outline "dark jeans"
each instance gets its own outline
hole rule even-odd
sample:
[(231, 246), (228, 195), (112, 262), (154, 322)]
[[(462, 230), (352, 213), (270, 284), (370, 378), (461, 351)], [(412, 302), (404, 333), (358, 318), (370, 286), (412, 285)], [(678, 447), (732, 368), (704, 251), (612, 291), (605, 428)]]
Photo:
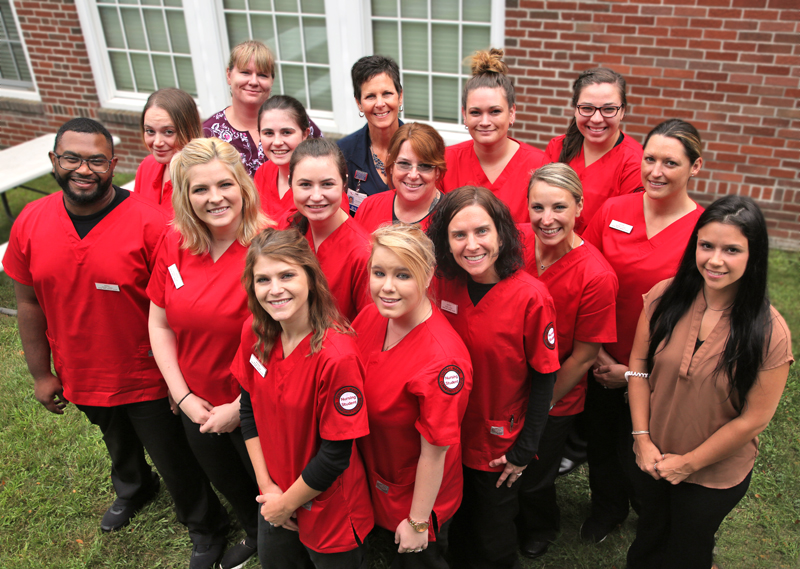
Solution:
[[(397, 553), (397, 547), (393, 548), (393, 552), (389, 557), (391, 569), (448, 569), (449, 565), (445, 559), (448, 550), (449, 540), (449, 530), (452, 519), (445, 522), (437, 532), (436, 523), (434, 519), (434, 532), (437, 541), (429, 541), (427, 548), (418, 553)], [(384, 528), (376, 526), (376, 531), (384, 535), (389, 542), (393, 542), (395, 533)]]
[(259, 505), (255, 499), (259, 492), (254, 472), (240, 428), (230, 433), (200, 433), (200, 425), (193, 422), (181, 411), (181, 417), (189, 445), (197, 460), (212, 483), (230, 503), (238, 520), (248, 537), (256, 539), (258, 531), (258, 517)]
[(521, 484), (519, 492), (520, 512), (518, 519), (523, 539), (528, 538), (538, 541), (554, 541), (560, 529), (560, 512), (557, 502), (555, 483), (558, 474), (564, 447), (575, 423), (577, 415), (563, 416), (551, 416), (548, 419), (540, 440), (537, 455), (539, 460), (534, 460), (524, 472), (522, 477), (515, 484)]
[(641, 501), (641, 509), (635, 539), (627, 553), (627, 569), (707, 569), (711, 567), (715, 533), (726, 516), (744, 496), (749, 486), (752, 472), (739, 484), (729, 489), (715, 489), (685, 482), (674, 485), (664, 480), (656, 480), (639, 469), (633, 478), (637, 493)]
[(501, 473), (476, 470), (463, 466), (464, 484), (462, 505), (454, 517), (450, 535), (452, 546), (453, 567), (475, 569), (518, 569), (520, 565), (517, 553), (518, 546), (515, 519), (519, 511), (519, 480), (509, 488), (504, 484), (497, 488), (496, 483)]
[(621, 523), (627, 518), (629, 511), (629, 503), (634, 501), (635, 494), (621, 457), (627, 457), (630, 451), (627, 447), (630, 439), (631, 425), (630, 411), (625, 399), (625, 389), (606, 389), (595, 380), (590, 369), (585, 409), (587, 452), (591, 498), (591, 517), (597, 522), (610, 525)]
[(366, 569), (366, 557), (363, 544), (350, 551), (338, 553), (320, 553), (308, 548), (301, 543), (298, 533), (281, 527), (272, 527), (259, 513), (258, 518), (258, 555), (262, 569)]
[(174, 501), (178, 520), (187, 526), (193, 543), (199, 545), (224, 542), (229, 522), (228, 516), (189, 447), (180, 419), (171, 412), (167, 398), (157, 400), (110, 407), (76, 405), (100, 429), (112, 462), (111, 479), (119, 499), (132, 503), (139, 502), (152, 488), (152, 471), (145, 459), (144, 450), (146, 449)]

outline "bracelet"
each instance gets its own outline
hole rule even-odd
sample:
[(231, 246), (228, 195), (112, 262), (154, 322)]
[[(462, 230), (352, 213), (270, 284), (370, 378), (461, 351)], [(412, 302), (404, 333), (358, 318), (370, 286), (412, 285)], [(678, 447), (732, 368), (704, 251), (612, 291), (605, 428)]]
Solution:
[(627, 371), (624, 375), (626, 382), (629, 382), (629, 377), (634, 377), (649, 378), (650, 373), (639, 372), (635, 372)]
[(650, 434), (650, 431), (648, 430), (642, 430), (640, 431), (632, 431), (631, 435), (637, 435)]
[(177, 403), (177, 407), (180, 408), (180, 406), (186, 398), (190, 395), (192, 395), (192, 392), (190, 391)]

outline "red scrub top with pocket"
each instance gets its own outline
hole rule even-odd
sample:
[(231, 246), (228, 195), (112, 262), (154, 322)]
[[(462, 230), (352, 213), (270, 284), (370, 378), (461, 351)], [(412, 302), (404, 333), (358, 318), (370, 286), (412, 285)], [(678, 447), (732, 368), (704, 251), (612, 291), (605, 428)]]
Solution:
[(469, 296), (465, 279), (434, 279), (435, 295), (440, 308), (466, 345), (472, 358), (474, 383), (462, 425), (462, 460), (464, 465), (476, 470), (501, 472), (504, 466), (489, 468), (489, 462), (502, 456), (512, 447), (524, 424), (530, 392), (529, 366), (543, 374), (555, 372), (559, 367), (555, 326), (556, 314), (552, 299), (545, 286), (524, 271), (518, 271), (499, 282), (474, 307)]
[[(582, 235), (594, 216), (608, 198), (643, 191), (641, 176), (641, 165), (643, 154), (642, 146), (631, 137), (623, 134), (623, 140), (598, 160), (587, 167), (582, 146), (578, 155), (567, 164), (577, 172), (583, 188), (584, 204), (581, 216), (576, 218), (575, 231)], [(545, 151), (547, 163), (559, 161), (565, 134), (551, 140)]]
[[(394, 213), (394, 202), (396, 198), (396, 190), (370, 195), (363, 201), (356, 212), (355, 219), (364, 229), (368, 233), (370, 234), (383, 225), (389, 225), (393, 223)], [(417, 222), (422, 231), (426, 231), (430, 224), (431, 216), (431, 212), (422, 219)]]
[[(525, 264), (527, 272), (545, 284), (553, 299), (556, 309), (556, 325), (559, 361), (562, 365), (571, 354), (575, 340), (590, 343), (608, 343), (616, 341), (616, 297), (619, 288), (616, 275), (609, 264), (595, 247), (587, 242), (573, 249), (539, 275), (535, 255), (535, 234), (530, 224), (520, 224), (519, 228), (525, 245)], [(554, 416), (574, 415), (583, 411), (588, 375), (584, 374), (579, 383), (558, 402), (549, 413)]]
[(278, 189), (278, 180), (279, 168), (272, 161), (267, 161), (258, 168), (253, 177), (261, 202), (261, 209), (268, 217), (276, 223), (279, 229), (283, 229), (289, 226), (289, 218), (297, 211), (294, 203), (292, 191), (290, 187), (281, 199)]
[(63, 385), (65, 399), (77, 404), (107, 407), (154, 400), (167, 397), (167, 388), (152, 354), (148, 331), (149, 299), (145, 292), (166, 227), (167, 214), (155, 204), (132, 194), (110, 212), (81, 240), (64, 206), (62, 192), (57, 192), (26, 205), (12, 227), (8, 249), (3, 260), (4, 269), (11, 278), (23, 285), (32, 286), (47, 321), (47, 334), (56, 373)]
[(173, 186), (171, 180), (164, 183), (162, 188), (163, 176), (168, 164), (161, 164), (157, 162), (152, 154), (144, 159), (140, 164), (136, 172), (134, 190), (139, 195), (161, 206), (168, 214), (170, 218), (174, 216), (172, 200)]
[(474, 150), (474, 141), (470, 140), (446, 148), (445, 155), (447, 170), (443, 182), (445, 193), (466, 185), (480, 186), (490, 190), (509, 207), (514, 223), (524, 223), (529, 221), (527, 198), (529, 180), (534, 171), (548, 162), (541, 150), (512, 139), (519, 144), (519, 148), (500, 175), (493, 183), (488, 180)]
[(159, 253), (147, 291), (151, 301), (165, 310), (169, 325), (176, 337), (178, 363), (187, 385), (192, 392), (215, 406), (232, 402), (240, 395), (239, 384), (230, 371), (230, 362), (238, 350), (242, 324), (249, 315), (246, 292), (240, 282), (247, 248), (235, 240), (215, 263), (207, 252), (198, 256), (180, 247), (181, 235), (173, 228), (165, 238), (164, 244)]
[(371, 253), (370, 237), (358, 223), (348, 216), (345, 222), (326, 238), (318, 249), (314, 244), (311, 229), (306, 232), (306, 237), (312, 250), (318, 258), (321, 268), (327, 279), (329, 289), (336, 299), (339, 310), (351, 322), (361, 310), (372, 302), (369, 292), (369, 260)]
[[(382, 351), (388, 322), (373, 304), (360, 313), (353, 326), (358, 335), (358, 342), (365, 368), (365, 398), (368, 403), (370, 434), (357, 442), (366, 465), (377, 525), (393, 532), (410, 513), (421, 446), (420, 435), (433, 446), (448, 446), (441, 485), (433, 508), (439, 527), (452, 517), (461, 503), (463, 480), (461, 462), (461, 424), (472, 386), (472, 366), (466, 346), (439, 310), (434, 307), (431, 317), (414, 328), (398, 344), (387, 351)], [(428, 534), (429, 540), (435, 540), (434, 528), (431, 524)]]
[(643, 206), (645, 194), (638, 193), (610, 199), (604, 204), (583, 235), (584, 239), (597, 247), (615, 271), (619, 282), (619, 290), (616, 305), (617, 342), (604, 344), (605, 350), (621, 364), (628, 365), (634, 336), (643, 305), (643, 296), (657, 283), (665, 279), (674, 277), (690, 236), (697, 221), (704, 209), (700, 206), (676, 221), (651, 238), (647, 237)]
[[(368, 434), (368, 416), (363, 394), (363, 369), (356, 344), (352, 336), (328, 330), (321, 351), (311, 355), (311, 333), (285, 358), (279, 335), (266, 361), (262, 362), (253, 352), (256, 340), (251, 317), (243, 324), (240, 347), (230, 370), (250, 395), (260, 443), (270, 477), (284, 492), (296, 481), (309, 462), (318, 452), (322, 439), (331, 440), (357, 439)], [(354, 532), (362, 543), (375, 524), (364, 467), (354, 442), (350, 465), (335, 481), (332, 486), (296, 511), (299, 538), (304, 545), (319, 553), (334, 553), (354, 550), (358, 545)]]

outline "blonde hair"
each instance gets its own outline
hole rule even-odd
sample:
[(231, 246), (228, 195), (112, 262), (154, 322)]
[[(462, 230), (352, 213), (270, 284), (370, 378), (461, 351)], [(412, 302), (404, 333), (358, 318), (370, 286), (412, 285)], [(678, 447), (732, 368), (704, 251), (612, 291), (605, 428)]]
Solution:
[(477, 51), (470, 57), (470, 65), (472, 77), (465, 83), (462, 94), (462, 108), (466, 110), (468, 93), (479, 88), (501, 88), (504, 92), (509, 108), (515, 105), (515, 92), (513, 82), (507, 75), (509, 70), (503, 59), (504, 53), (502, 49), (491, 48), (490, 50), (483, 50)]
[(262, 212), (259, 196), (253, 181), (248, 175), (242, 163), (240, 154), (232, 145), (216, 138), (197, 138), (186, 144), (180, 152), (176, 153), (170, 164), (170, 174), (173, 185), (172, 203), (175, 215), (171, 223), (181, 233), (181, 247), (197, 255), (208, 252), (211, 242), (211, 233), (205, 223), (199, 219), (191, 204), (190, 197), (190, 171), (194, 166), (206, 164), (216, 160), (226, 165), (240, 188), (242, 199), (242, 219), (236, 235), (237, 240), (245, 247), (267, 225), (273, 222)]
[(583, 193), (581, 181), (576, 172), (569, 166), (563, 163), (554, 162), (541, 167), (534, 172), (531, 177), (528, 186), (528, 199), (530, 199), (530, 193), (535, 183), (540, 182), (565, 190), (571, 194), (576, 203), (580, 203), (583, 198)]
[(373, 256), (377, 247), (383, 247), (395, 254), (407, 268), (416, 282), (421, 293), (425, 294), (427, 284), (434, 271), (435, 261), (434, 247), (432, 242), (420, 228), (418, 224), (398, 224), (381, 226), (372, 233), (372, 251), (369, 262), (371, 266)]
[(246, 40), (234, 47), (231, 52), (228, 64), (228, 71), (232, 71), (234, 67), (244, 70), (252, 59), (258, 72), (269, 75), (274, 78), (275, 64), (274, 56), (270, 49), (260, 41), (254, 40)]

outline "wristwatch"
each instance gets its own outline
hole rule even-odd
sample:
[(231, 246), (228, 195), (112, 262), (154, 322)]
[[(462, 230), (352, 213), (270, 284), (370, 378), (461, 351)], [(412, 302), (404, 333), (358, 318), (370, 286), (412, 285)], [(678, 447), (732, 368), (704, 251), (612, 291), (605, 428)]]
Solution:
[(429, 526), (429, 522), (425, 521), (426, 522), (419, 522), (414, 520), (409, 516), (407, 519), (408, 522), (415, 531), (419, 533), (423, 533), (428, 531)]

